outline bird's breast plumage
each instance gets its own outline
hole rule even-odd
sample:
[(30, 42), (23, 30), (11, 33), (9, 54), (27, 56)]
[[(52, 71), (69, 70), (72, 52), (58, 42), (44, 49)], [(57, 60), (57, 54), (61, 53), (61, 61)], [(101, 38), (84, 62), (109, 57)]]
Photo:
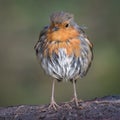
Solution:
[(81, 56), (80, 55), (80, 40), (76, 38), (71, 38), (73, 39), (69, 39), (65, 41), (48, 41), (48, 43), (46, 43), (44, 50), (44, 56), (48, 55), (46, 56), (51, 56), (54, 54), (52, 53), (58, 54), (60, 49), (63, 49), (64, 47), (66, 55), (69, 56), (73, 54), (77, 57)]
[(65, 41), (69, 39), (76, 38), (79, 34), (79, 32), (75, 29), (73, 27), (67, 28), (66, 29), (61, 27), (58, 31), (52, 31), (52, 28), (49, 28), (47, 34), (48, 41), (62, 41), (60, 42)]
[(46, 47), (47, 48), (44, 52), (44, 55), (46, 55), (48, 51), (48, 56), (49, 55), (52, 55), (53, 52), (57, 54), (58, 54), (59, 49), (64, 48), (66, 50), (66, 54), (69, 56), (74, 53), (77, 58), (80, 54), (80, 40), (78, 39), (79, 33), (77, 30), (72, 27), (66, 29), (62, 28), (57, 31), (55, 31), (53, 32), (50, 27), (47, 32), (47, 40), (49, 44), (45, 43), (47, 44)]
[[(36, 53), (38, 57), (38, 58), (41, 62), (41, 64), (46, 73), (55, 78), (59, 80), (70, 80), (77, 79), (84, 76), (86, 74), (89, 67), (91, 63), (92, 57), (91, 44), (84, 34), (76, 32), (77, 31), (72, 32), (72, 34), (65, 32), (59, 31), (55, 33), (55, 32), (53, 33), (48, 30), (44, 32), (46, 32), (46, 36), (41, 34), (40, 39), (36, 46)], [(61, 34), (63, 35), (60, 35)]]

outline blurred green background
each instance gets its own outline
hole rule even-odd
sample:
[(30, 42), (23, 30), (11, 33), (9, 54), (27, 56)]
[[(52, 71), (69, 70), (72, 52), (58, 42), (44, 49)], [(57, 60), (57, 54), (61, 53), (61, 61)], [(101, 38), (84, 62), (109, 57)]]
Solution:
[[(52, 0), (53, 1), (47, 0), (0, 0), (0, 106), (8, 106), (22, 104), (48, 104), (50, 100), (52, 83), (52, 78), (46, 75), (39, 65), (35, 55), (34, 46), (38, 39), (40, 32), (45, 25), (49, 24), (49, 16), (52, 12), (59, 11), (66, 11), (74, 14), (76, 22), (80, 25), (84, 25), (88, 27), (85, 31), (94, 45), (94, 60), (90, 69), (87, 76), (77, 82), (77, 89), (78, 97), (84, 100), (102, 96), (120, 94), (120, 22), (120, 1), (116, 0), (90, 0), (92, 1), (84, 0), (58, 0), (60, 1)], [(55, 98), (57, 102), (61, 102), (68, 101), (73, 97), (73, 88), (71, 82), (62, 82), (60, 83), (56, 82), (55, 91)]]

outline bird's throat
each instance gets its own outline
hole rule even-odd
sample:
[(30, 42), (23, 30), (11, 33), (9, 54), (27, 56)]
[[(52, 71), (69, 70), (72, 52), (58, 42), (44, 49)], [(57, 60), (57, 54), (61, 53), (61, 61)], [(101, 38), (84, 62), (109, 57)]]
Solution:
[(72, 28), (70, 28), (64, 29), (62, 28), (57, 31), (54, 31), (54, 32), (50, 30), (48, 30), (47, 37), (48, 41), (62, 41), (60, 42), (65, 41), (66, 41), (70, 39), (75, 38), (79, 35), (79, 33), (76, 29)]

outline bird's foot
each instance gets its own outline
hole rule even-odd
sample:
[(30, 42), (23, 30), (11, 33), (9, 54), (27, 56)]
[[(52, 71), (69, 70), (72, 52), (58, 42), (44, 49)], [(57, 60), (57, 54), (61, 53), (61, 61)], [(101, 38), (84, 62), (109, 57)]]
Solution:
[(76, 106), (81, 108), (82, 110), (83, 108), (83, 107), (78, 105), (80, 104), (78, 103), (83, 102), (83, 100), (79, 100), (75, 97), (73, 97), (73, 99), (69, 102), (75, 102)]
[(48, 108), (51, 109), (57, 110), (57, 109), (61, 107), (54, 101), (51, 101), (51, 102)]
[(73, 99), (69, 102), (75, 102), (76, 106), (78, 107), (79, 106), (78, 101), (79, 100), (75, 97), (73, 97)]

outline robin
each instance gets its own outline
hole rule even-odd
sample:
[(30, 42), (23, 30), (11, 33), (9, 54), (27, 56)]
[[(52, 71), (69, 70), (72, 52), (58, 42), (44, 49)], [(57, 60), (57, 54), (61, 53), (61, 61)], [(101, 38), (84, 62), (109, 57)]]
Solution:
[(79, 105), (76, 90), (76, 80), (85, 76), (91, 64), (93, 58), (93, 54), (92, 50), (93, 46), (92, 44), (87, 37), (84, 31), (74, 20), (74, 19), (73, 15), (63, 11), (61, 12), (57, 12), (53, 13), (50, 17), (50, 25), (46, 26), (41, 32), (39, 38), (39, 39), (34, 48), (35, 48), (36, 53), (37, 57), (40, 62), (42, 66), (42, 67), (47, 74), (53, 77), (52, 91), (51, 102), (49, 107), (52, 108), (56, 109), (58, 106), (54, 98), (54, 90), (55, 82), (56, 80), (61, 81), (71, 81), (73, 84), (74, 95), (73, 100), (77, 106)]

